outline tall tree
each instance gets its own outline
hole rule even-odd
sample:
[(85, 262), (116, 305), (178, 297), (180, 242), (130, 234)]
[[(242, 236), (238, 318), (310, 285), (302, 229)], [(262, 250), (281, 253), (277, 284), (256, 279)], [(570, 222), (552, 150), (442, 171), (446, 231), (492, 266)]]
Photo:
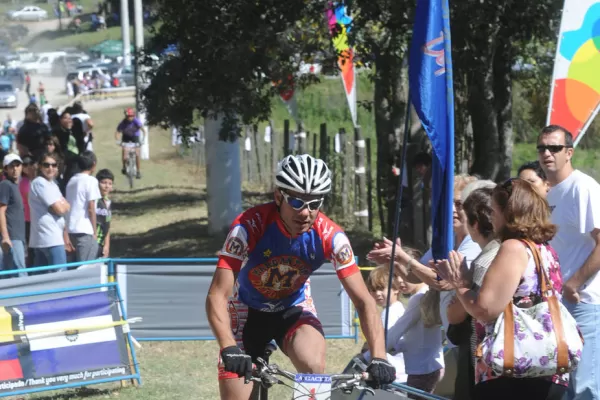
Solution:
[[(295, 75), (301, 60), (309, 60), (315, 53), (324, 51), (331, 56), (323, 64), (334, 65), (336, 55), (331, 53), (331, 45), (324, 17), (326, 3), (316, 0), (263, 1), (229, 0), (181, 0), (175, 8), (168, 0), (157, 0), (157, 12), (160, 22), (150, 46), (156, 51), (177, 43), (178, 54), (167, 59), (150, 73), (151, 84), (145, 91), (145, 107), (151, 124), (180, 127), (187, 133), (199, 117), (212, 118), (218, 114), (223, 117), (220, 140), (237, 141), (238, 123), (248, 124), (268, 119), (279, 90), (289, 88), (289, 76), (295, 76), (294, 86), (301, 88), (318, 80), (314, 75)], [(518, 56), (527, 51), (528, 40), (546, 40), (556, 33), (551, 22), (558, 18), (561, 0), (482, 2), (478, 0), (451, 1), (451, 19), (457, 114), (457, 140), (473, 131), (474, 153), (473, 172), (490, 179), (504, 179), (510, 175), (512, 144), (512, 68)], [(374, 105), (377, 142), (377, 174), (379, 195), (384, 197), (387, 216), (382, 222), (390, 235), (393, 224), (397, 179), (392, 172), (392, 166), (398, 166), (407, 97), (406, 58), (413, 22), (412, 17), (415, 4), (414, 0), (352, 0), (350, 11), (355, 18), (350, 39), (361, 61), (371, 67), (374, 89)]]
[[(510, 177), (512, 162), (513, 138), (512, 115), (512, 85), (514, 74), (513, 67), (518, 60), (527, 59), (535, 55), (537, 50), (531, 43), (555, 40), (562, 1), (558, 0), (543, 0), (532, 2), (523, 2), (515, 0), (506, 0), (498, 2), (481, 2), (477, 0), (453, 1), (452, 27), (455, 70), (461, 71), (465, 79), (457, 84), (458, 98), (467, 98), (468, 120), (465, 126), (470, 124), (474, 138), (474, 161), (471, 172), (490, 179), (503, 180)], [(457, 131), (457, 134), (467, 134), (467, 130)], [(545, 92), (550, 89), (542, 88)]]

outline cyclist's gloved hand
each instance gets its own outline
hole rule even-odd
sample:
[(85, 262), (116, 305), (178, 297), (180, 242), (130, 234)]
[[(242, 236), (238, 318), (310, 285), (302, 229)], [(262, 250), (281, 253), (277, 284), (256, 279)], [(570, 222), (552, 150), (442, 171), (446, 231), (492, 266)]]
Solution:
[(221, 350), (221, 357), (223, 361), (225, 371), (236, 373), (241, 377), (245, 378), (246, 382), (250, 381), (252, 374), (252, 364), (251, 357), (245, 353), (237, 346), (229, 346)]
[(396, 371), (394, 366), (390, 364), (387, 360), (379, 358), (373, 358), (366, 371), (369, 375), (369, 380), (366, 382), (368, 386), (372, 388), (377, 389), (384, 385), (390, 384), (394, 382), (396, 378)]

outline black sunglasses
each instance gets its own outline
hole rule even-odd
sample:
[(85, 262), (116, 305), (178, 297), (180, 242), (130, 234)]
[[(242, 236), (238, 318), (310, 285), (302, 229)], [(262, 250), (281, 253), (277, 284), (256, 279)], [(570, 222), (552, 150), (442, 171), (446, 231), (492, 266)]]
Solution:
[(538, 145), (537, 148), (538, 153), (544, 154), (547, 149), (550, 153), (554, 154), (562, 151), (563, 149), (567, 148), (571, 148), (574, 146), (560, 145)]
[(52, 163), (44, 162), (43, 164), (42, 162), (42, 166), (45, 168), (48, 168), (53, 167), (51, 168), (55, 168), (59, 165), (56, 163)]

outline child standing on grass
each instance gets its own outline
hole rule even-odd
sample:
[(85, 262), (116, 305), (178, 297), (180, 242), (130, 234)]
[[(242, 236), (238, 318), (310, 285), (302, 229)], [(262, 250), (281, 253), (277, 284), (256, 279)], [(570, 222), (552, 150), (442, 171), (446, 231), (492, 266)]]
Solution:
[[(382, 323), (385, 324), (388, 289), (389, 273), (389, 267), (385, 266), (379, 266), (370, 272), (367, 282), (367, 287), (371, 295), (375, 300), (378, 306), (383, 308), (381, 315)], [(397, 322), (401, 318), (405, 311), (403, 304), (398, 299), (400, 289), (397, 276), (394, 276), (389, 303), (389, 307), (388, 329)], [(394, 355), (388, 354), (387, 359), (396, 369), (396, 383), (405, 383), (407, 379), (405, 372), (405, 365), (402, 353)], [(370, 361), (370, 354), (368, 351), (362, 355), (368, 361)]]
[[(400, 293), (410, 297), (404, 313), (388, 330), (388, 351), (403, 352), (406, 372), (408, 374), (407, 385), (429, 393), (433, 393), (437, 385), (441, 381), (444, 371), (444, 363), (442, 341), (442, 332), (439, 326), (426, 327), (422, 318), (421, 301), (430, 288), (425, 283), (411, 284), (399, 276), (395, 279), (398, 283)], [(415, 249), (403, 248), (406, 253), (411, 255), (415, 259), (419, 259), (420, 253)]]
[(81, 172), (73, 176), (69, 181), (66, 188), (66, 197), (71, 207), (66, 219), (68, 238), (71, 243), (65, 243), (67, 250), (75, 251), (76, 262), (93, 260), (97, 258), (98, 250), (98, 245), (96, 235), (97, 228), (96, 207), (96, 201), (101, 198), (98, 181), (93, 175), (96, 167), (97, 160), (95, 154), (90, 151), (86, 151), (79, 156), (78, 164)]
[(105, 258), (109, 257), (110, 251), (110, 226), (112, 213), (111, 208), (112, 203), (109, 196), (113, 189), (114, 175), (109, 169), (102, 169), (97, 173), (96, 178), (98, 181), (101, 198), (97, 200), (96, 204), (97, 226), (97, 239), (99, 247), (98, 252), (98, 258)]

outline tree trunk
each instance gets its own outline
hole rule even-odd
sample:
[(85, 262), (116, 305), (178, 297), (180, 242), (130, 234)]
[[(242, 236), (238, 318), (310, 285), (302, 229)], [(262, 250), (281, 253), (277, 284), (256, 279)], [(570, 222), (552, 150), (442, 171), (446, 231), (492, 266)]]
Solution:
[(376, 54), (374, 105), (375, 109), (375, 121), (377, 137), (377, 158), (378, 196), (382, 197), (386, 211), (385, 224), (382, 229), (387, 236), (392, 237), (396, 210), (396, 197), (398, 186), (398, 177), (393, 174), (392, 167), (402, 167), (400, 156), (403, 123), (406, 104), (406, 74), (402, 67), (403, 60), (392, 54), (380, 54)]
[(215, 119), (205, 117), (206, 165), (207, 199), (209, 232), (217, 234), (226, 233), (230, 225), (242, 210), (240, 149), (238, 141), (225, 141), (218, 139), (224, 118), (220, 115)]
[(467, 76), (464, 74), (456, 74), (454, 79), (455, 99), (455, 154), (455, 171), (458, 173), (468, 173), (472, 157), (472, 141), (473, 131), (468, 106), (468, 93)]
[(487, 68), (482, 68), (473, 73), (470, 80), (469, 89), (469, 97), (468, 104), (473, 128), (474, 142), (474, 154), (475, 156), (471, 172), (485, 179), (490, 179), (495, 180), (500, 170), (500, 141), (498, 129), (498, 121), (494, 96), (494, 77), (491, 59), (490, 62), (486, 62)]
[(494, 84), (495, 102), (500, 149), (499, 171), (495, 179), (497, 181), (503, 181), (511, 178), (512, 163), (513, 141), (512, 104), (512, 61), (513, 57), (511, 55), (512, 47), (510, 43), (506, 42), (503, 38), (508, 36), (508, 31), (505, 36), (500, 33), (496, 49), (494, 60)]

